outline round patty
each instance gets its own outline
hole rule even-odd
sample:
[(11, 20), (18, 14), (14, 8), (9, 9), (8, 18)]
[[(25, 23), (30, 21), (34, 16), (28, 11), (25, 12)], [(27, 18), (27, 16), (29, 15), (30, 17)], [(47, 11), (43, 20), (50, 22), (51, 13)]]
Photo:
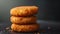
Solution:
[(26, 17), (21, 17), (11, 16), (10, 19), (12, 23), (19, 24), (35, 24), (37, 20), (37, 17), (36, 16)]
[(26, 25), (22, 25), (12, 24), (11, 27), (12, 31), (21, 32), (34, 32), (38, 30), (39, 29), (39, 25), (38, 24)]
[(37, 14), (38, 10), (38, 7), (36, 6), (21, 6), (13, 8), (12, 8), (10, 12), (11, 15), (18, 16), (31, 16)]

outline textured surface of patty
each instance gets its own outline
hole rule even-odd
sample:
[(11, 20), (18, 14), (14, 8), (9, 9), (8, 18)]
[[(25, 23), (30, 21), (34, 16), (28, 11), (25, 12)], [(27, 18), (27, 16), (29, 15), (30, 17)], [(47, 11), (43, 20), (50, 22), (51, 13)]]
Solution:
[(21, 6), (13, 8), (10, 10), (10, 14), (16, 16), (31, 16), (37, 14), (38, 10), (38, 7), (36, 6)]
[(17, 24), (35, 24), (37, 20), (37, 17), (36, 16), (26, 17), (21, 17), (11, 16), (10, 19), (11, 22)]
[(11, 27), (12, 31), (21, 32), (33, 32), (38, 30), (39, 29), (39, 25), (38, 24), (28, 25), (22, 25), (12, 24)]

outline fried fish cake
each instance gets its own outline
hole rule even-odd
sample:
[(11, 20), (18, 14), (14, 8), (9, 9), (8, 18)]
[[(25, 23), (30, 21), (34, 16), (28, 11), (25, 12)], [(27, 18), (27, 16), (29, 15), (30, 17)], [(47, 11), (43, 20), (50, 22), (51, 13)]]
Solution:
[(37, 20), (37, 17), (36, 16), (26, 17), (21, 17), (11, 16), (10, 19), (12, 23), (19, 24), (35, 24)]
[(27, 16), (31, 16), (37, 14), (38, 10), (38, 7), (36, 6), (20, 6), (18, 7), (12, 8), (10, 12), (11, 15), (18, 16), (24, 16), (22, 17)]
[(21, 25), (13, 24), (11, 25), (11, 29), (12, 31), (21, 32), (34, 32), (38, 30), (39, 29), (39, 25), (38, 24), (26, 25)]

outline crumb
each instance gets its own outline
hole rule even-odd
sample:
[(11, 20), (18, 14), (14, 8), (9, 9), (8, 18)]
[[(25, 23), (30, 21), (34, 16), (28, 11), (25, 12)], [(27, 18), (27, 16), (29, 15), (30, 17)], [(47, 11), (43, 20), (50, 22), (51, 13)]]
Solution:
[(7, 27), (6, 30), (9, 30), (11, 28)]

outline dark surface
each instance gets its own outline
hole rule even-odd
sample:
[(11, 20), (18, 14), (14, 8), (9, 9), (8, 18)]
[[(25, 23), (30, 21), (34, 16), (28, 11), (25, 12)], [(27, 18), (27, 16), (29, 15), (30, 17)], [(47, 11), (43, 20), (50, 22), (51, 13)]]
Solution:
[[(38, 20), (37, 24), (38, 22), (40, 25), (40, 31), (39, 29), (40, 33), (41, 34), (60, 34), (60, 22), (52, 21), (48, 21)], [(0, 34), (34, 34), (32, 33), (21, 33), (11, 32), (10, 29), (7, 29), (5, 28), (10, 27), (11, 23), (7, 23), (6, 25), (6, 22), (1, 22), (0, 25)]]

